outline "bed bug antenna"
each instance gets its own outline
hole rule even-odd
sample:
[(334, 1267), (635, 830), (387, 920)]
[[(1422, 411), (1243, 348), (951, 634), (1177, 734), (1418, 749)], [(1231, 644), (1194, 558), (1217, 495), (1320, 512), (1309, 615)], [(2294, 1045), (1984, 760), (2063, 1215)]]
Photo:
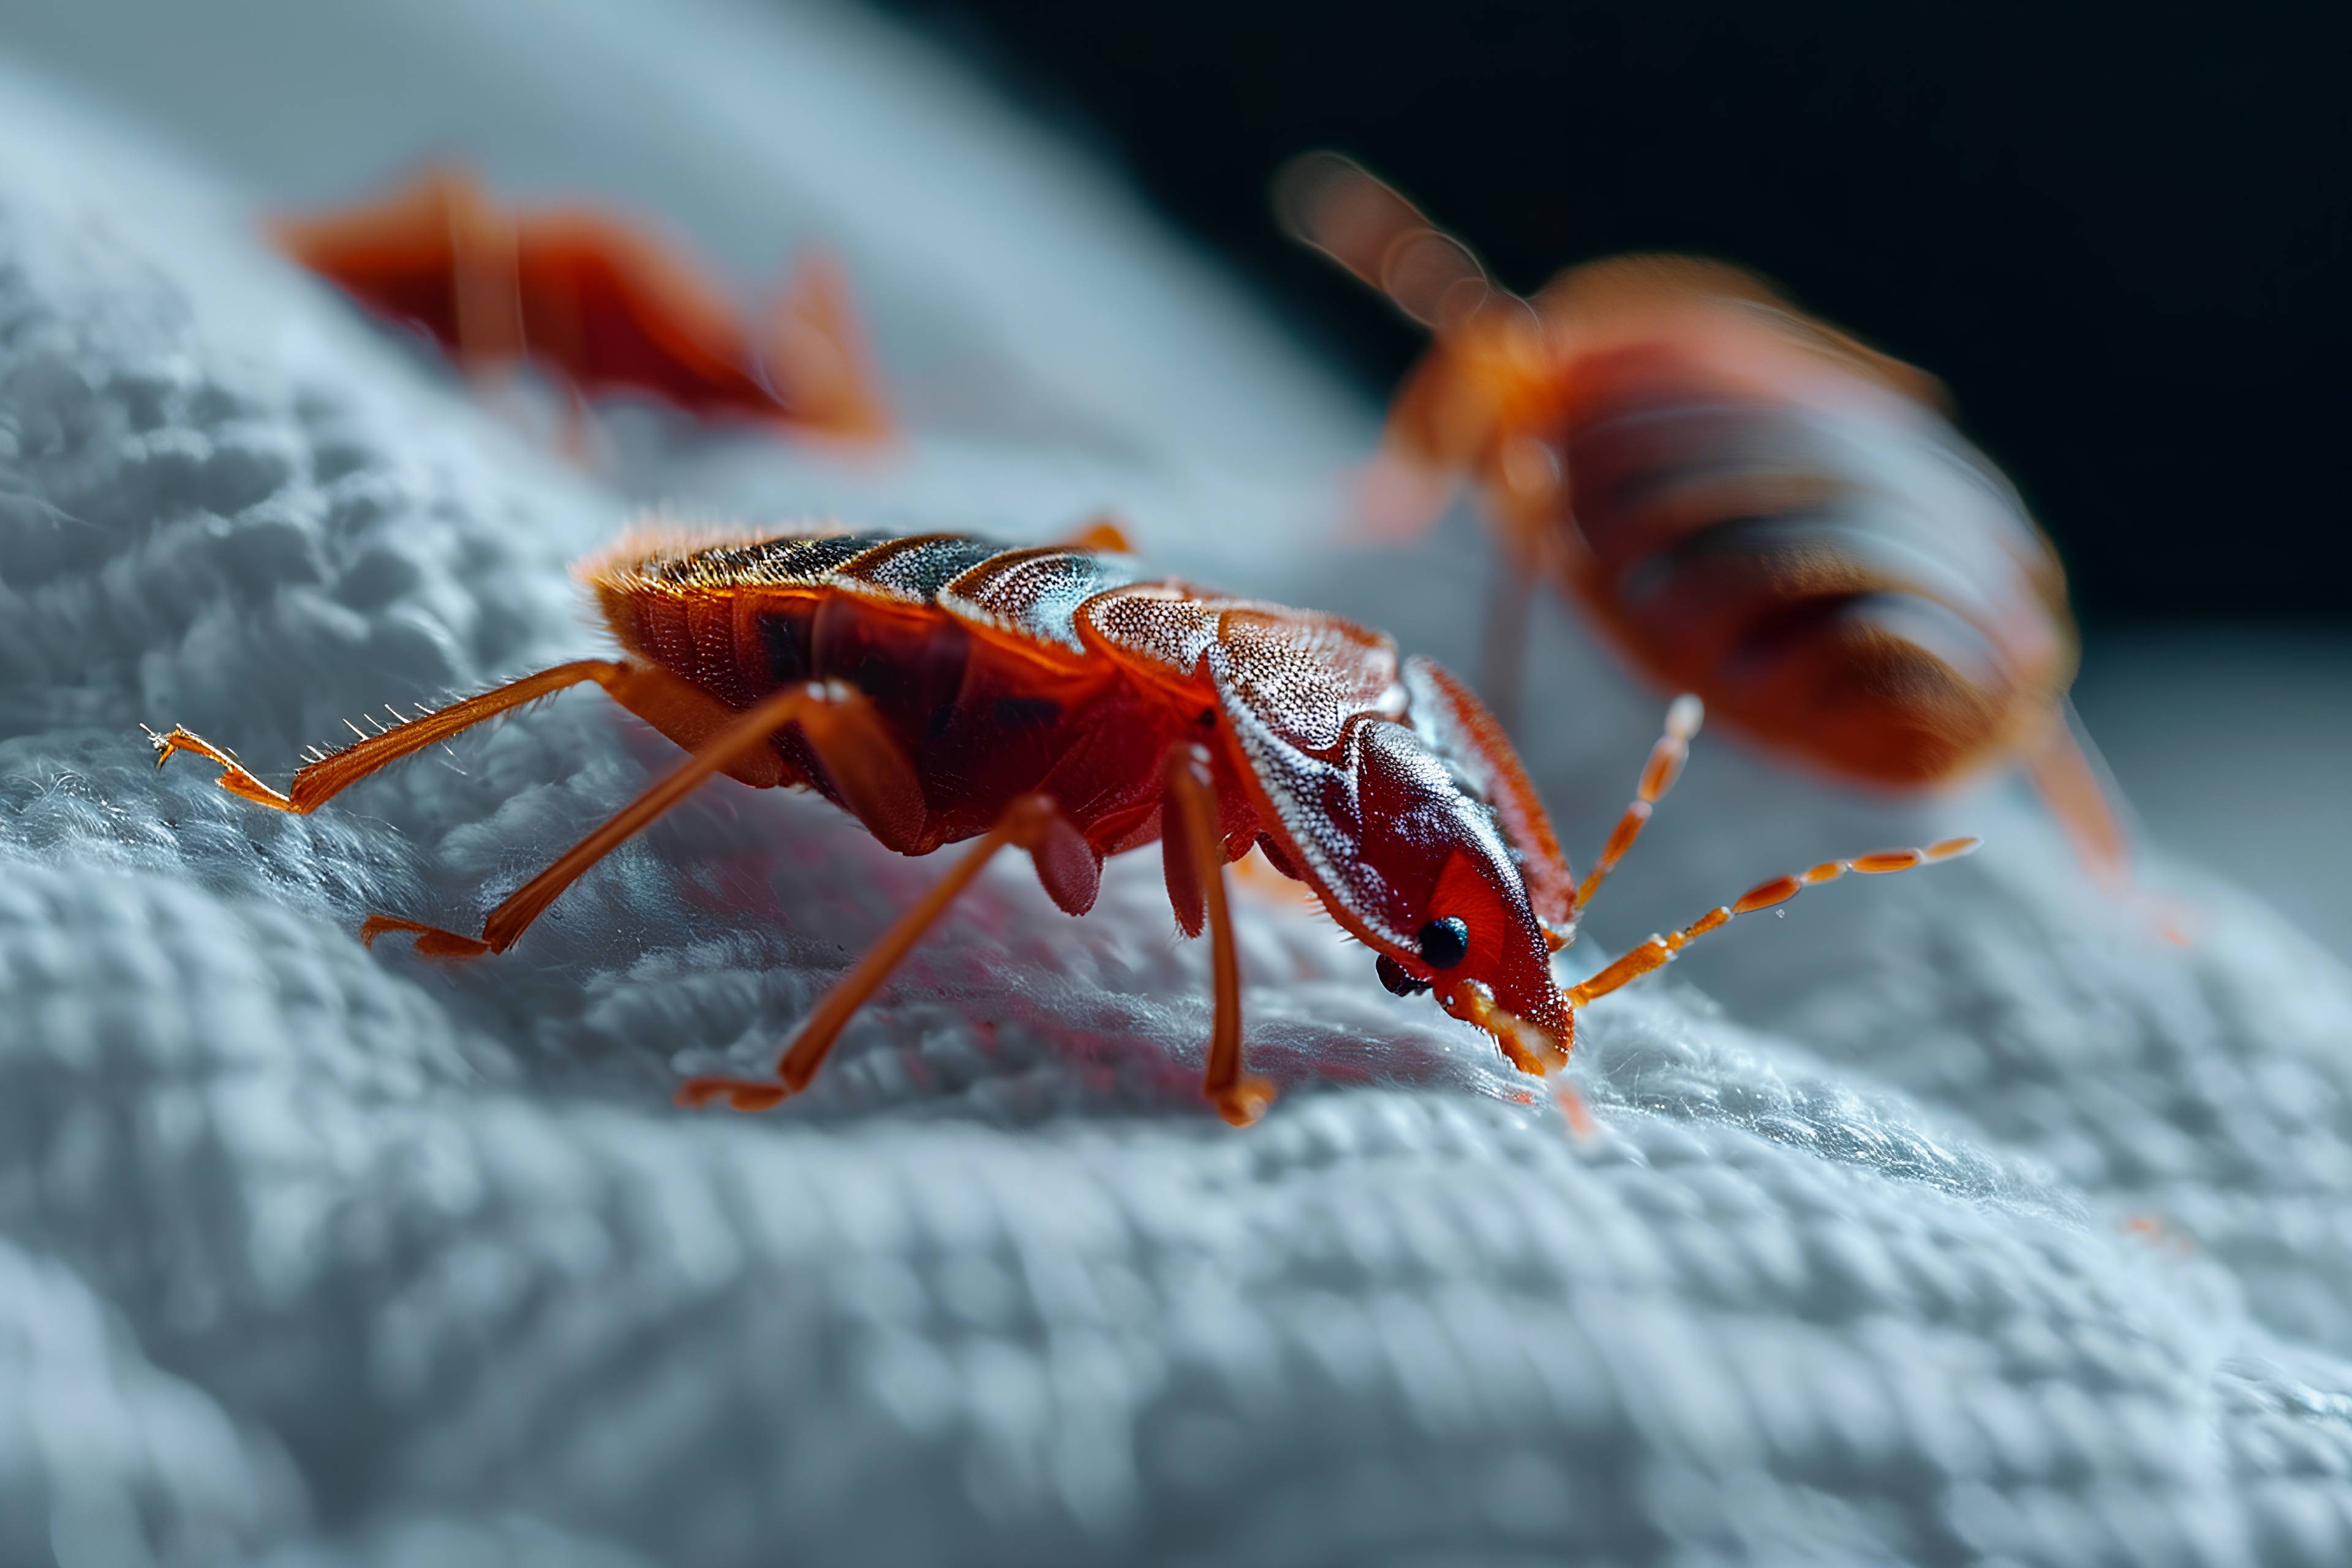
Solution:
[(1916, 868), (1971, 854), (1982, 844), (1974, 836), (1945, 839), (1927, 847), (1886, 850), (1819, 863), (1800, 872), (1773, 878), (1754, 887), (1730, 903), (1718, 906), (1686, 926), (1670, 933), (1655, 934), (1579, 985), (1565, 989), (1563, 995), (1571, 1011), (1619, 989), (1674, 961), (1692, 942), (1728, 924), (1736, 916), (1785, 904), (1808, 888), (1838, 879), (1848, 874), (1885, 875)]
[(1517, 299), (1496, 286), (1474, 252), (1463, 242), (1437, 227), (1402, 195), (1341, 153), (1318, 150), (1293, 158), (1277, 172), (1272, 189), (1277, 221), (1293, 238), (1326, 255), (1387, 298), (1408, 317), (1434, 331), (1447, 331), (1496, 301)]

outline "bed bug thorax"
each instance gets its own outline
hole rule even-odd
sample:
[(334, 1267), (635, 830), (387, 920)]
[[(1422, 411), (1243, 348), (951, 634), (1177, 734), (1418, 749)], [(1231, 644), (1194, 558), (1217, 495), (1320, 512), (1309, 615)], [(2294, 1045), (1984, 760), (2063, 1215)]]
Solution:
[(222, 788), (274, 809), (305, 814), (381, 767), (501, 712), (572, 685), (592, 682), (688, 751), (688, 760), (492, 910), (477, 937), (400, 917), (370, 915), (362, 936), (410, 933), (422, 952), (459, 960), (506, 950), (572, 880), (711, 775), (822, 792), (890, 848), (917, 856), (952, 842), (978, 841), (823, 999), (782, 1055), (774, 1079), (693, 1079), (678, 1098), (761, 1110), (806, 1087), (844, 1025), (1000, 847), (1026, 849), (1050, 898), (1073, 916), (1093, 906), (1106, 857), (1160, 842), (1170, 903), (1182, 931), (1211, 936), (1215, 994), (1203, 1092), (1236, 1125), (1256, 1119), (1275, 1090), (1243, 1069), (1239, 977), (1224, 868), (1256, 846), (1373, 953), (1377, 979), (1401, 996), (1423, 993), (1486, 1033), (1522, 1070), (1549, 1074), (1568, 1059), (1576, 1008), (1664, 964), (1697, 935), (1845, 871), (1891, 871), (1966, 852), (1972, 839), (1834, 862), (1765, 883), (1680, 931), (1653, 938), (1581, 984), (1562, 989), (1551, 963), (1678, 773), (1700, 719), (1696, 699), (1677, 700), (1619, 826), (1580, 883), (1500, 727), (1465, 687), (1426, 658), (1402, 658), (1390, 638), (1341, 619), (1146, 577), (1125, 553), (1070, 545), (1013, 547), (960, 535), (893, 536), (819, 530), (720, 541), (639, 536), (584, 565), (583, 574), (624, 657), (579, 660), (529, 676), (314, 758), (282, 794), (185, 729), (151, 736), (161, 762), (186, 750), (218, 763)]

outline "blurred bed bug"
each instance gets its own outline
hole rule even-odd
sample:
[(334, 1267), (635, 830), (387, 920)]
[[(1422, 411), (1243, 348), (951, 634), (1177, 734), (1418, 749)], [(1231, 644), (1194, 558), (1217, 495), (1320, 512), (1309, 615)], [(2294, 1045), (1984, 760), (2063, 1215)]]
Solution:
[(1073, 916), (1093, 906), (1105, 857), (1158, 842), (1177, 925), (1211, 937), (1214, 1002), (1203, 1091), (1233, 1124), (1254, 1121), (1275, 1091), (1243, 1068), (1239, 978), (1223, 868), (1255, 847), (1375, 954), (1378, 979), (1399, 995), (1431, 991), (1446, 1012), (1487, 1032), (1517, 1068), (1546, 1075), (1568, 1059), (1575, 1008), (1666, 963), (1695, 937), (1846, 872), (1894, 872), (1966, 852), (1974, 839), (1832, 861), (1764, 883), (1680, 931), (1650, 939), (1576, 987), (1558, 986), (1549, 963), (1679, 772), (1701, 715), (1696, 699), (1677, 700), (1617, 831), (1580, 884), (1503, 732), (1464, 686), (1425, 658), (1401, 658), (1390, 638), (1341, 619), (1142, 577), (1131, 558), (1063, 545), (1019, 548), (970, 537), (815, 531), (712, 542), (637, 536), (581, 568), (625, 658), (587, 658), (541, 671), (310, 760), (281, 795), (218, 748), (180, 728), (152, 739), (160, 763), (183, 750), (214, 760), (227, 791), (278, 810), (306, 814), (386, 764), (548, 693), (591, 681), (692, 755), (494, 909), (476, 937), (393, 916), (370, 915), (361, 935), (412, 932), (421, 952), (457, 959), (505, 951), (578, 876), (712, 775), (821, 791), (888, 847), (912, 856), (970, 838), (980, 841), (824, 996), (782, 1054), (775, 1081), (700, 1077), (682, 1086), (680, 1102), (765, 1110), (808, 1085), (845, 1024), (999, 848), (1026, 849), (1047, 895)]
[(1904, 792), (1945, 784), (2000, 763), (2021, 761), (2089, 868), (2113, 887), (2125, 881), (2126, 843), (2101, 776), (2071, 728), (2065, 700), (2078, 651), (2060, 563), (2009, 481), (1946, 420), (1934, 380), (1801, 313), (1759, 279), (1727, 265), (1673, 256), (1629, 256), (1573, 268), (1526, 300), (1496, 286), (1475, 258), (1392, 190), (1345, 158), (1320, 153), (1294, 161), (1276, 183), (1276, 206), (1293, 233), (1370, 284), (1433, 333), (1434, 344), (1396, 396), (1387, 427), (1386, 494), (1420, 521), (1441, 510), (1452, 475), (1475, 475), (1513, 561), (1490, 626), (1487, 696), (1507, 718), (1514, 710), (1531, 562), (1559, 581), (1622, 657), (1665, 689), (1698, 691), (1712, 712), (1752, 741), (1848, 782)]
[(276, 222), (273, 237), (287, 255), (382, 318), (419, 326), (471, 372), (530, 362), (583, 397), (623, 391), (655, 396), (694, 415), (775, 421), (794, 431), (862, 442), (887, 437), (893, 427), (840, 265), (821, 252), (803, 255), (763, 342), (755, 342), (722, 294), (687, 262), (635, 226), (584, 208), (515, 212), (499, 207), (471, 176), (438, 169), (382, 201), (346, 210)]

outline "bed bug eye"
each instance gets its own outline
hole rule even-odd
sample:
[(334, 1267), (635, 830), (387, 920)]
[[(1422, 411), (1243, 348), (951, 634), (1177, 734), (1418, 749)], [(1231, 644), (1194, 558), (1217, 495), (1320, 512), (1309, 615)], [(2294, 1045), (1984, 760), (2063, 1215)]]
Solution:
[(1413, 976), (1393, 959), (1382, 953), (1376, 960), (1376, 974), (1388, 992), (1399, 996), (1410, 996), (1431, 990), (1431, 983)]
[(1466, 954), (1469, 932), (1465, 922), (1458, 917), (1448, 917), (1429, 922), (1418, 932), (1417, 941), (1422, 956), (1433, 969), (1449, 969), (1459, 963)]

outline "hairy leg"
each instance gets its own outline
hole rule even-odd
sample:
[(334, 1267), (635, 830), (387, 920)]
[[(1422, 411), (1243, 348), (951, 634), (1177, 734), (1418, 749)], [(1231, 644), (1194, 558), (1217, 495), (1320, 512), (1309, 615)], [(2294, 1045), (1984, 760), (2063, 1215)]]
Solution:
[(308, 814), (346, 788), (397, 761), (504, 712), (583, 682), (596, 681), (617, 697), (641, 676), (635, 666), (593, 658), (553, 667), (438, 710), (403, 718), (394, 726), (371, 734), (346, 721), (359, 741), (335, 752), (318, 755), (296, 773), (285, 795), (265, 785), (228, 752), (178, 726), (163, 736), (147, 731), (160, 767), (181, 751), (203, 756), (222, 766), (218, 786), (256, 804), (292, 814)]
[(919, 823), (922, 800), (910, 766), (858, 691), (839, 682), (787, 687), (740, 713), (701, 740), (684, 763), (605, 821), (491, 912), (478, 939), (397, 917), (371, 915), (361, 928), (364, 942), (391, 932), (414, 933), (419, 951), (444, 957), (465, 958), (506, 951), (551, 903), (585, 871), (713, 776), (742, 760), (773, 758), (772, 739), (780, 730), (797, 722), (851, 810), (883, 837), (906, 837), (902, 826), (910, 811)]
[(773, 1081), (716, 1076), (694, 1078), (680, 1087), (676, 1097), (679, 1105), (697, 1109), (720, 1098), (738, 1110), (755, 1111), (771, 1109), (806, 1087), (822, 1066), (844, 1026), (890, 975), (930, 926), (971, 883), (999, 850), (1009, 845), (1034, 850), (1049, 843), (1061, 819), (1055, 805), (1045, 796), (1032, 795), (1015, 801), (992, 829), (962, 856), (917, 905), (902, 915), (856, 965), (832, 987), (794, 1035), (779, 1059)]

